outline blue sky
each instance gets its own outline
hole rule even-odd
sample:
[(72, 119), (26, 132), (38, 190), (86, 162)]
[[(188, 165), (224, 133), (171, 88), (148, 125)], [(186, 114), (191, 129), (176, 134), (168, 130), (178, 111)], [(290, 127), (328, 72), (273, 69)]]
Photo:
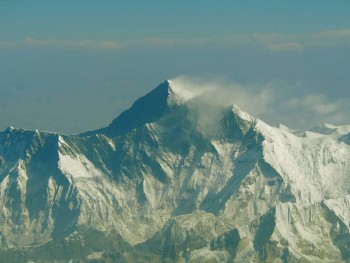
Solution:
[[(233, 102), (271, 124), (283, 123), (293, 127), (304, 128), (323, 122), (332, 122), (336, 124), (350, 124), (350, 73), (350, 1), (181, 1), (98, 1), (2, 0), (0, 4), (0, 106), (0, 131), (10, 125), (31, 129), (35, 128), (66, 133), (77, 133), (107, 125), (120, 111), (124, 110), (137, 98), (147, 92), (165, 79), (182, 76), (190, 82), (203, 83), (221, 83), (222, 92), (230, 92)], [(252, 108), (242, 97), (270, 94), (258, 107)]]
[(350, 14), (348, 1), (336, 1), (331, 3), (327, 1), (263, 1), (259, 0), (243, 1), (164, 1), (102, 1), (80, 0), (70, 1), (66, 0), (58, 1), (49, 0), (9, 1), (1, 1), (1, 8), (0, 13), (4, 36), (9, 39), (20, 39), (30, 36), (38, 38), (83, 39), (110, 39), (125, 40), (152, 37), (220, 37), (232, 34), (263, 33), (279, 33), (290, 34), (311, 33), (342, 28), (348, 23)]

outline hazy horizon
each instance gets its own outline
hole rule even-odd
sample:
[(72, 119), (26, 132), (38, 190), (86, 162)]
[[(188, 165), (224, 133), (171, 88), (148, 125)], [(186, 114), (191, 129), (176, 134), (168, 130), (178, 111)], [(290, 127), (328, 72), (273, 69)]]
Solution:
[(0, 6), (0, 105), (0, 131), (11, 125), (20, 128), (46, 130), (69, 134), (79, 133), (107, 126), (120, 112), (129, 108), (134, 101), (154, 88), (166, 79), (182, 78), (195, 85), (212, 85), (232, 97), (232, 101), (246, 111), (272, 125), (281, 123), (293, 128), (307, 128), (326, 122), (338, 125), (349, 124), (350, 104), (350, 3), (340, 0), (337, 5), (324, 1), (319, 1), (315, 4), (301, 1), (287, 2), (265, 1), (236, 2), (224, 1), (219, 4), (208, 1), (192, 1), (188, 3), (170, 3), (159, 1), (124, 3), (106, 1), (103, 5), (90, 1), (62, 1), (58, 3), (32, 0), (24, 2), (14, 1), (1, 1)]

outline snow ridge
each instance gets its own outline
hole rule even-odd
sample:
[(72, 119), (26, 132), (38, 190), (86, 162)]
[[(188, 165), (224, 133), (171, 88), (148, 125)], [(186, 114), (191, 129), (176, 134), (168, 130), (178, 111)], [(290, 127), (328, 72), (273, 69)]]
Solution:
[(21, 261), (68, 261), (72, 259), (110, 261), (142, 261), (199, 262), (203, 261), (224, 262), (347, 262), (350, 258), (348, 247), (350, 240), (349, 220), (350, 162), (349, 125), (342, 126), (326, 125), (312, 131), (297, 131), (284, 126), (272, 127), (235, 106), (210, 108), (197, 98), (197, 94), (182, 88), (171, 81), (166, 81), (138, 100), (106, 128), (76, 136), (70, 136), (38, 131), (29, 131), (10, 128), (0, 134), (0, 258)]

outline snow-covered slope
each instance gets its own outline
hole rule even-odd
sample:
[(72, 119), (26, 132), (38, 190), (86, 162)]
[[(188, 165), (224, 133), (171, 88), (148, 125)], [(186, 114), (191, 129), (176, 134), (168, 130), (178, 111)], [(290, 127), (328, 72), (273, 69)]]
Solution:
[(350, 166), (349, 126), (327, 126), (311, 131), (295, 131), (284, 126), (272, 127), (234, 106), (213, 105), (167, 80), (137, 101), (105, 128), (75, 136), (71, 136), (10, 128), (0, 133), (0, 258), (7, 262), (48, 261), (78, 259), (86, 261), (147, 262), (177, 261), (182, 262), (273, 262), (348, 262), (350, 258), (349, 212)]

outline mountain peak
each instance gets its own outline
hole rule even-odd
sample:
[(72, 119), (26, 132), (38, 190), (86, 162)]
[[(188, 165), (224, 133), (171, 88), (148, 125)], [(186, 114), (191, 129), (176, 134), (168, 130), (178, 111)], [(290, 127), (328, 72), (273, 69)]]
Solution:
[(241, 119), (248, 122), (253, 122), (255, 120), (251, 115), (244, 111), (240, 109), (237, 105), (233, 104), (230, 107), (230, 108), (234, 114), (238, 116)]
[[(103, 134), (111, 138), (125, 133), (133, 129), (141, 126), (147, 123), (155, 122), (175, 109), (184, 105), (195, 105), (195, 107), (199, 105), (203, 110), (203, 104), (205, 107), (204, 111), (208, 113), (208, 108), (212, 109), (215, 108), (222, 108), (218, 105), (209, 105), (207, 99), (200, 98), (201, 92), (196, 92), (186, 88), (186, 86), (175, 80), (166, 80), (159, 85), (147, 94), (135, 101), (129, 109), (121, 113), (118, 117), (114, 119), (110, 125), (104, 128), (93, 131), (89, 131), (80, 135), (81, 136), (89, 136), (97, 134)], [(252, 123), (255, 119), (250, 115), (242, 110), (236, 105), (232, 105), (228, 107), (228, 111), (230, 112), (238, 118), (238, 122)]]
[[(196, 88), (176, 80), (164, 82), (138, 100), (107, 127), (90, 133), (91, 137), (64, 136), (15, 129), (11, 132), (0, 132), (0, 244), (0, 257), (2, 262), (62, 262), (91, 260), (101, 262), (112, 261), (223, 262), (283, 261), (288, 262), (349, 262), (350, 188), (350, 134), (331, 136), (308, 132), (295, 136), (285, 127), (276, 128), (254, 118), (234, 105), (227, 107), (215, 102), (215, 90), (206, 94), (197, 93)], [(350, 126), (327, 126), (337, 134), (346, 133)]]
[(192, 99), (195, 95), (194, 93), (189, 90), (186, 89), (179, 85), (175, 82), (171, 80), (167, 80), (163, 83), (167, 83), (168, 84), (168, 88), (172, 94), (174, 94), (179, 98), (180, 98), (184, 101), (186, 101)]
[(154, 122), (175, 108), (183, 104), (187, 100), (181, 95), (185, 94), (188, 95), (188, 93), (181, 93), (178, 87), (172, 87), (172, 81), (166, 80), (144, 96), (135, 101), (129, 109), (123, 112), (116, 118), (112, 122), (109, 126), (95, 131), (91, 131), (81, 134), (81, 136), (88, 136), (96, 134), (103, 134), (109, 137), (114, 137), (120, 134), (130, 131), (131, 129), (139, 127), (146, 123)]

